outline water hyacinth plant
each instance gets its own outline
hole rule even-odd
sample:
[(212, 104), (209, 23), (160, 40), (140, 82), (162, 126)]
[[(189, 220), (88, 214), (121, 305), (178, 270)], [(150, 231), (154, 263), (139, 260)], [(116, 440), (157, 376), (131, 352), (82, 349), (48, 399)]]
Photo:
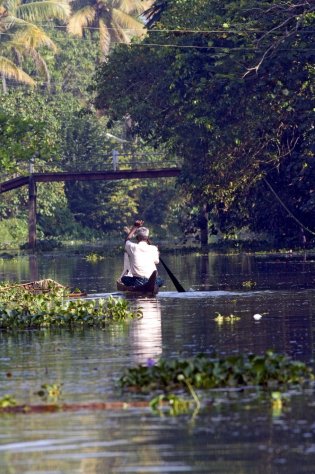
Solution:
[(7, 394), (0, 398), (0, 410), (8, 407), (12, 407), (16, 406), (17, 403), (15, 398), (11, 395)]
[(312, 370), (303, 363), (291, 360), (284, 355), (276, 354), (268, 350), (264, 355), (234, 355), (223, 358), (209, 357), (203, 354), (187, 359), (161, 359), (154, 364), (141, 365), (127, 369), (125, 373), (120, 379), (120, 384), (123, 388), (134, 391), (147, 392), (154, 390), (162, 390), (166, 392), (176, 389), (186, 389), (190, 387), (196, 389), (206, 389), (226, 387), (257, 386), (271, 388), (293, 384), (301, 384), (314, 379)]
[(128, 301), (120, 298), (115, 298), (111, 296), (105, 299), (88, 299), (90, 300), (78, 299), (73, 300), (68, 299), (63, 289), (58, 289), (46, 293), (38, 294), (34, 294), (22, 288), (14, 287), (5, 289), (2, 285), (0, 293), (0, 329), (17, 329), (51, 327), (62, 327), (89, 326), (104, 327), (108, 322), (115, 321), (124, 321), (131, 318), (140, 318), (142, 315), (141, 309), (132, 310), (129, 305)]
[(87, 255), (86, 254), (85, 260), (92, 263), (96, 263), (105, 259), (105, 257), (96, 253), (91, 253)]
[(57, 403), (60, 398), (62, 393), (61, 388), (62, 384), (54, 383), (52, 384), (43, 384), (40, 389), (40, 390), (35, 393), (43, 400), (43, 401)]
[(237, 316), (232, 314), (228, 315), (225, 316), (220, 313), (216, 312), (216, 316), (214, 319), (215, 322), (219, 325), (221, 325), (225, 323), (226, 322), (232, 324), (237, 321), (239, 321), (241, 318)]
[(172, 416), (175, 416), (188, 413), (192, 410), (192, 403), (190, 400), (186, 400), (173, 394), (161, 394), (153, 398), (150, 402), (150, 406), (154, 414), (164, 414)]

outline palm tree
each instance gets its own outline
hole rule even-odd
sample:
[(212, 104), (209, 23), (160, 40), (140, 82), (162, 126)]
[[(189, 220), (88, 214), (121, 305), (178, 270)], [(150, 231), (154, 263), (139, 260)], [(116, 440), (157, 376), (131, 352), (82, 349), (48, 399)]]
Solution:
[(108, 56), (109, 50), (112, 43), (118, 42), (129, 43), (132, 37), (136, 36), (140, 37), (146, 32), (143, 23), (137, 18), (151, 5), (153, 1), (131, 0), (73, 0), (73, 13), (68, 24), (68, 32), (81, 38), (84, 34), (85, 27), (93, 27), (98, 29), (99, 35), (100, 48), (103, 61)]
[(49, 83), (49, 74), (46, 63), (38, 50), (40, 47), (45, 46), (55, 51), (57, 50), (56, 46), (44, 30), (35, 24), (37, 21), (45, 21), (53, 19), (66, 20), (70, 13), (70, 5), (64, 0), (50, 0), (27, 3), (23, 3), (23, 0), (0, 0), (0, 31), (2, 42), (1, 42), (0, 71), (2, 78), (3, 86), (5, 91), (5, 78), (12, 78), (16, 80), (30, 85), (34, 85), (34, 81), (19, 67), (15, 65), (15, 61), (19, 66), (24, 58), (30, 58), (34, 61), (37, 71), (45, 76), (47, 82)]
[(2, 80), (2, 84), (3, 92), (6, 93), (7, 91), (6, 78), (10, 78), (23, 83), (33, 86), (35, 85), (35, 81), (26, 73), (22, 69), (18, 67), (11, 61), (7, 58), (3, 56), (0, 56), (0, 72)]

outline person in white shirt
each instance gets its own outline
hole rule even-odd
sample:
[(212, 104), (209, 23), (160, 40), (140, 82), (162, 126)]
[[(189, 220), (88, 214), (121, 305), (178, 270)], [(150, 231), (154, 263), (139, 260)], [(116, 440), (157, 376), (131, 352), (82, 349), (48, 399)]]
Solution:
[[(127, 286), (140, 286), (146, 283), (154, 271), (158, 270), (155, 264), (159, 264), (159, 252), (157, 246), (149, 244), (149, 229), (142, 226), (143, 221), (136, 221), (134, 225), (129, 232), (125, 244), (124, 272), (120, 280)], [(163, 280), (158, 276), (157, 282), (160, 287), (163, 283)], [(135, 243), (130, 240), (135, 235), (137, 242)]]

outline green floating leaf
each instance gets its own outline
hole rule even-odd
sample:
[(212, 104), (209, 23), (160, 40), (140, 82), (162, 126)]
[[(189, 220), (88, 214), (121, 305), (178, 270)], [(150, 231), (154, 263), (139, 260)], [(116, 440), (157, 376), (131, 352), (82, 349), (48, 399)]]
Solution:
[(140, 391), (161, 390), (166, 391), (185, 388), (193, 397), (197, 403), (197, 396), (194, 390), (199, 389), (226, 387), (235, 387), (251, 385), (272, 388), (293, 384), (303, 384), (314, 379), (313, 371), (302, 362), (292, 360), (283, 355), (268, 351), (263, 355), (235, 355), (222, 358), (208, 357), (202, 353), (190, 359), (161, 359), (152, 366), (139, 365), (133, 368), (128, 368), (120, 379), (120, 385), (125, 388)]

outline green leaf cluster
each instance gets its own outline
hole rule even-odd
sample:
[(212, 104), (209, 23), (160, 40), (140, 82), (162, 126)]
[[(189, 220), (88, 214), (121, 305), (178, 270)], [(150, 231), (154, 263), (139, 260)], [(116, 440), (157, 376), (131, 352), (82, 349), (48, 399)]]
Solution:
[(285, 356), (268, 350), (264, 355), (234, 355), (223, 358), (215, 357), (208, 357), (204, 353), (188, 359), (160, 359), (156, 364), (140, 365), (133, 368), (128, 368), (125, 373), (120, 379), (121, 386), (127, 389), (135, 389), (142, 391), (162, 390), (167, 391), (180, 388), (185, 389), (188, 385), (196, 389), (208, 389), (224, 387), (259, 386), (270, 388), (293, 384), (300, 384), (313, 380), (313, 371), (302, 362), (292, 360)]
[(40, 137), (43, 131), (43, 124), (30, 117), (24, 117), (14, 114), (10, 115), (6, 106), (0, 101), (0, 172), (14, 173), (14, 172), (18, 171), (20, 163), (26, 163), (32, 158), (39, 148)]
[(184, 160), (181, 185), (191, 196), (193, 204), (206, 203), (211, 219), (225, 232), (245, 225), (256, 231), (266, 230), (279, 239), (298, 233), (299, 227), (265, 187), (264, 179), (268, 179), (303, 225), (307, 224), (315, 231), (313, 187), (311, 183), (314, 177), (314, 128), (313, 124), (314, 102), (314, 13), (312, 4), (303, 1), (280, 3), (275, 0), (262, 1), (246, 0), (219, 2), (214, 0), (206, 1), (171, 0), (164, 3), (158, 22), (152, 25), (147, 36), (140, 44), (117, 47), (107, 62), (98, 68), (96, 76), (96, 106), (106, 111), (113, 120), (118, 120), (128, 113), (133, 121), (133, 131), (149, 143), (158, 146), (162, 144), (171, 152)]
[(104, 299), (90, 299), (86, 300), (82, 299), (68, 299), (66, 290), (52, 290), (48, 293), (38, 294), (33, 294), (22, 288), (4, 285), (0, 287), (0, 329), (12, 330), (17, 329), (53, 327), (62, 327), (66, 328), (79, 327), (97, 327), (101, 328), (112, 322), (118, 322), (125, 321), (131, 318), (138, 318), (142, 316), (142, 310), (138, 309), (134, 311), (131, 309), (127, 300), (111, 297)]

